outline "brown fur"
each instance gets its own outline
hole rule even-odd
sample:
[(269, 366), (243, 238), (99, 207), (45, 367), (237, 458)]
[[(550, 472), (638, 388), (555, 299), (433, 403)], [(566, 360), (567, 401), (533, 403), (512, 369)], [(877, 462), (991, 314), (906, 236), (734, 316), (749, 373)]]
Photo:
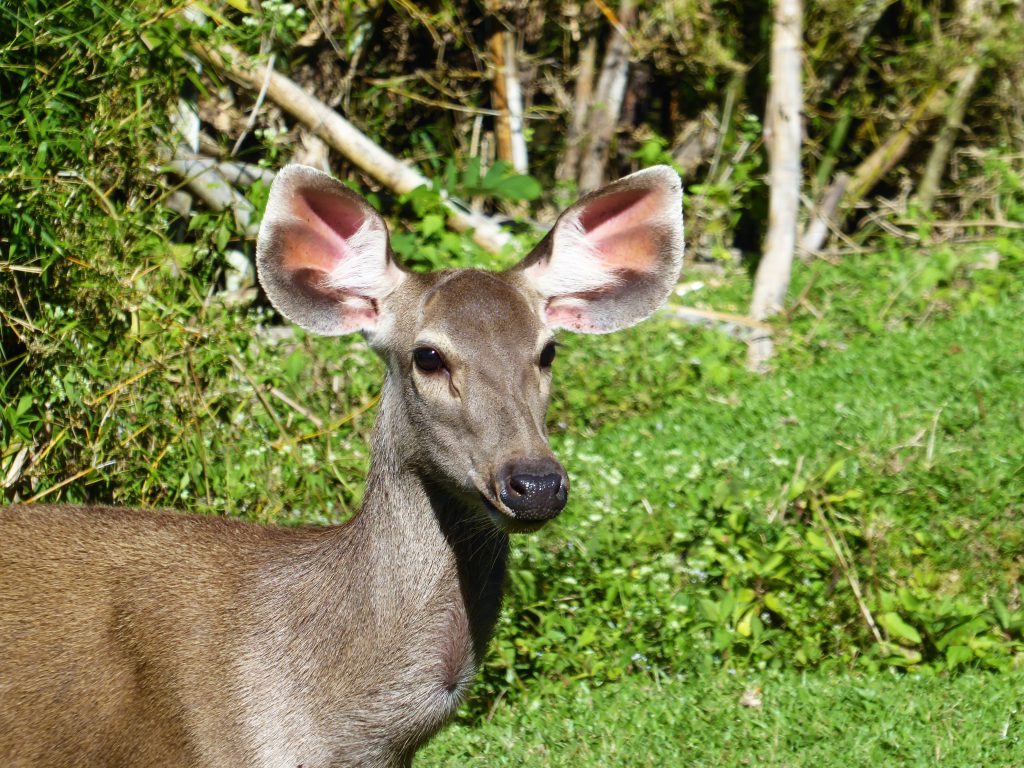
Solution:
[[(0, 508), (0, 764), (14, 768), (98, 766), (342, 767), (393, 768), (411, 765), (413, 753), (452, 716), (474, 674), (498, 616), (510, 531), (539, 528), (536, 516), (521, 519), (501, 502), (502, 473), (513, 459), (558, 467), (547, 445), (544, 423), (550, 373), (536, 362), (549, 337), (550, 298), (534, 288), (538, 270), (553, 257), (550, 240), (522, 268), (499, 274), (464, 269), (423, 275), (398, 272), (383, 252), (337, 251), (368, 264), (353, 282), (326, 286), (320, 272), (333, 269), (334, 249), (309, 257), (286, 238), (296, 231), (304, 243), (316, 240), (308, 227), (342, 227), (341, 244), (373, 210), (327, 177), (300, 170), (283, 171), (261, 232), (260, 277), (288, 314), (326, 334), (362, 328), (388, 365), (362, 510), (349, 524), (332, 528), (283, 529), (169, 512), (41, 506)], [(595, 301), (606, 304), (596, 330), (629, 323), (650, 312), (652, 271), (645, 271), (634, 299), (621, 278)], [(446, 371), (426, 374), (413, 366), (412, 350), (427, 344), (444, 355)], [(632, 182), (676, 202), (665, 174)], [(659, 275), (679, 265), (675, 235), (663, 258), (653, 253)], [(297, 204), (299, 219), (282, 208), (312, 187), (315, 205)], [(568, 302), (573, 323), (590, 321), (586, 306)], [(313, 210), (327, 210), (325, 221), (306, 223)]]

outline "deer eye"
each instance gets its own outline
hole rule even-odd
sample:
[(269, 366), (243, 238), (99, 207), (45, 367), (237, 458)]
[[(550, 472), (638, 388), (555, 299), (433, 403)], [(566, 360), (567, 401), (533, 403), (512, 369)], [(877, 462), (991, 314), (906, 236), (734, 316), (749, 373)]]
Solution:
[(419, 370), (428, 373), (436, 372), (446, 367), (443, 359), (438, 351), (429, 347), (421, 347), (413, 350), (413, 359), (416, 366)]
[(547, 343), (540, 354), (539, 363), (540, 367), (545, 369), (550, 368), (555, 357), (556, 353), (556, 342), (552, 341)]

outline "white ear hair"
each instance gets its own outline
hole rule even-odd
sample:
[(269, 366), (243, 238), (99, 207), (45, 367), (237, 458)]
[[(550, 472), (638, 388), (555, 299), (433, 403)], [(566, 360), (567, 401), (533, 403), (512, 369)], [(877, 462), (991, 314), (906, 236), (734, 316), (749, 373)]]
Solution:
[(553, 259), (548, 262), (534, 264), (523, 271), (542, 295), (553, 296), (591, 292), (618, 282), (618, 277), (610, 274), (602, 261), (597, 248), (587, 238), (587, 234), (579, 217), (572, 217), (567, 220), (559, 222), (559, 226), (553, 232), (553, 252), (572, 253), (573, 259)]
[[(325, 285), (351, 293), (380, 299), (394, 288), (388, 284), (381, 284), (379, 270), (368, 267), (366, 261), (355, 259), (340, 260), (325, 278)], [(358, 230), (347, 238), (347, 246), (353, 253), (387, 253), (388, 245), (387, 231), (383, 230), (371, 219), (367, 218), (360, 226)]]

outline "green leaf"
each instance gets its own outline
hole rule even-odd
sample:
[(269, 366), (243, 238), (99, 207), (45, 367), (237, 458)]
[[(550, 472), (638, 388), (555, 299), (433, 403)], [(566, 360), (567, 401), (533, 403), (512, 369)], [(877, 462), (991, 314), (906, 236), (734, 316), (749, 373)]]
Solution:
[(480, 186), (480, 158), (475, 156), (471, 158), (463, 175), (463, 186), (470, 191), (476, 191)]
[(425, 237), (430, 237), (435, 234), (444, 229), (444, 218), (438, 214), (428, 214), (422, 218), (420, 225), (421, 234)]
[(950, 645), (957, 644), (962, 644), (979, 634), (985, 632), (990, 626), (989, 622), (981, 615), (959, 625), (942, 636), (935, 644), (940, 650)]
[(774, 613), (784, 616), (786, 612), (786, 606), (781, 597), (775, 593), (769, 592), (764, 595), (763, 600), (766, 607)]
[(1007, 630), (1010, 628), (1011, 620), (1011, 616), (1007, 607), (1003, 601), (996, 597), (991, 600), (992, 607), (1001, 627)]
[(785, 562), (785, 557), (780, 553), (774, 553), (758, 567), (758, 572), (762, 575), (767, 575), (772, 573), (781, 565)]
[(532, 177), (527, 175), (516, 175), (501, 180), (494, 189), (495, 193), (500, 197), (513, 201), (527, 201), (536, 199), (541, 196), (542, 189), (540, 183)]
[(484, 190), (490, 192), (496, 191), (502, 179), (509, 175), (512, 166), (506, 161), (498, 160), (488, 170), (479, 185)]
[(750, 637), (753, 633), (753, 621), (757, 618), (758, 608), (756, 605), (748, 609), (737, 624), (736, 631), (744, 637)]
[(916, 644), (921, 644), (921, 637), (917, 629), (905, 622), (903, 618), (898, 614), (894, 612), (886, 612), (878, 615), (877, 618), (878, 623), (883, 626), (891, 636)]
[(974, 659), (975, 655), (974, 651), (969, 647), (964, 645), (950, 645), (946, 650), (946, 659), (947, 667), (951, 670)]
[(828, 467), (822, 476), (822, 483), (826, 484), (836, 476), (845, 466), (845, 459), (837, 459)]

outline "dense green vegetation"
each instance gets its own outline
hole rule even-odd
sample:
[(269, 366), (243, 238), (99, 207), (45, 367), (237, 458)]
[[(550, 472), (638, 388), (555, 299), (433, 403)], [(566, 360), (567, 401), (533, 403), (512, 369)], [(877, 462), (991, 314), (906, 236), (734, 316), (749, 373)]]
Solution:
[[(424, 764), (667, 765), (684, 753), (697, 765), (1021, 765), (1024, 761), (1020, 668), (1024, 665), (1024, 343), (1024, 233), (971, 219), (1024, 220), (1021, 154), (989, 145), (957, 161), (974, 201), (954, 228), (895, 209), (858, 229), (845, 254), (797, 265), (774, 373), (762, 378), (743, 371), (744, 344), (719, 330), (686, 325), (667, 315), (610, 338), (562, 337), (550, 423), (553, 445), (574, 479), (571, 507), (541, 534), (516, 540), (505, 613), (466, 715), (423, 756)], [(169, 107), (189, 81), (214, 91), (183, 56), (194, 34), (153, 4), (0, 2), (0, 477), (6, 501), (103, 502), (179, 508), (284, 524), (341, 522), (358, 507), (381, 365), (359, 339), (319, 339), (283, 327), (264, 303), (228, 303), (220, 294), (228, 245), (252, 249), (230, 214), (174, 214), (165, 202), (177, 183), (159, 171)], [(405, 111), (368, 108), (381, 93), (368, 88), (352, 94), (373, 136), (440, 172), (449, 153), (457, 158), (447, 184), (484, 194), (493, 209), (536, 195), (526, 180), (504, 197), (467, 170), (464, 123), (417, 125), (399, 146)], [(395, 222), (396, 249), (421, 266), (510, 263), (518, 254), (485, 255), (465, 237), (442, 230), (436, 191), (397, 199), (352, 175)], [(755, 209), (759, 161), (743, 156), (722, 183), (690, 186), (690, 211), (720, 236), (737, 226), (737, 199)], [(704, 260), (683, 278), (705, 282), (686, 302), (742, 314), (750, 296), (747, 264)], [(684, 74), (670, 51), (650, 55), (694, 91), (725, 89), (727, 54), (711, 45)], [(357, 29), (411, 29), (424, 36), (459, 20), (403, 15), (384, 5), (351, 6)], [(276, 46), (288, 45), (302, 32), (271, 13), (254, 26), (223, 24), (218, 33), (252, 49), (271, 27)], [(661, 138), (628, 136), (617, 168), (665, 159)], [(286, 161), (289, 147), (266, 131), (245, 150), (271, 166)], [(555, 155), (537, 160), (545, 190), (533, 207), (555, 206), (567, 193), (549, 185)], [(902, 26), (887, 50), (900, 62), (932, 61), (938, 53), (907, 47)], [(727, 158), (759, 129), (748, 119), (723, 147)], [(743, 3), (697, 21), (722, 26)], [(370, 72), (392, 107), (412, 108)], [(763, 707), (741, 707), (740, 696), (760, 687)], [(891, 12), (901, 20), (930, 4), (904, 3)], [(257, 184), (249, 196), (260, 209), (267, 190)], [(861, 62), (859, 78), (887, 78)], [(1009, 41), (991, 56), (1017, 55)], [(230, 19), (244, 3), (219, 9)], [(978, 114), (999, 112), (987, 99)]]

